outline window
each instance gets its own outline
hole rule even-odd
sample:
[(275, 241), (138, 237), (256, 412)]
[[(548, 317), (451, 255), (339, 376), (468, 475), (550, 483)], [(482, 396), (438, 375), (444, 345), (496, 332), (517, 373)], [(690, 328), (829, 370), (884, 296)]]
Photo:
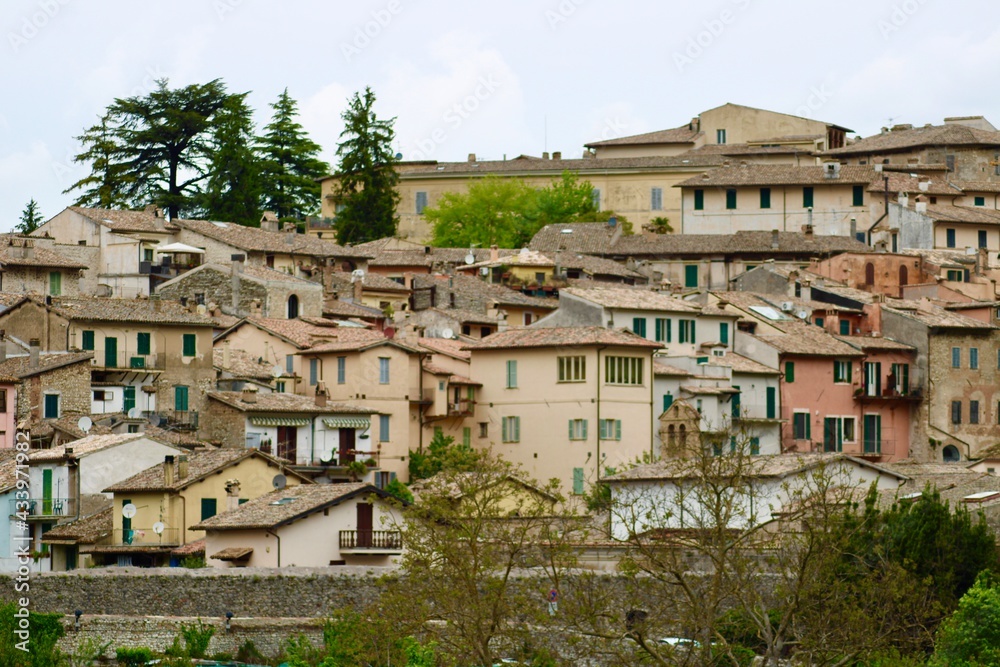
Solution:
[(809, 440), (811, 437), (810, 413), (806, 411), (793, 413), (793, 438), (797, 440)]
[(216, 515), (217, 511), (217, 499), (213, 498), (201, 498), (201, 520), (203, 521)]
[(855, 185), (852, 189), (852, 206), (864, 206), (864, 185)]
[(726, 144), (726, 129), (717, 129), (716, 136), (717, 140), (717, 144)]
[(970, 407), (969, 424), (979, 424), (980, 420), (979, 401), (977, 400), (970, 400)]
[(60, 415), (60, 398), (59, 394), (44, 394), (44, 419), (57, 419)]
[(568, 357), (557, 357), (558, 369), (558, 382), (582, 382), (586, 380), (586, 356), (572, 356)]
[(113, 400), (113, 392), (109, 391), (101, 390), (93, 390), (93, 400), (103, 402)]
[(881, 396), (882, 392), (881, 381), (882, 381), (881, 366), (881, 362), (864, 362), (864, 383), (865, 395), (872, 397)]
[(956, 231), (954, 228), (946, 229), (946, 248), (956, 248)]
[(81, 346), (83, 350), (87, 350), (92, 351), (95, 349), (95, 338), (94, 331), (90, 330), (85, 330), (81, 332), (82, 342)]
[(978, 348), (970, 348), (969, 353), (969, 368), (975, 370), (979, 370), (979, 352)]
[(951, 364), (953, 368), (961, 368), (961, 348), (957, 347), (952, 347), (951, 352)]
[(7, 412), (7, 389), (0, 389), (0, 414)]
[(287, 319), (296, 319), (299, 315), (299, 300), (297, 295), (293, 294), (287, 298)]
[(760, 188), (760, 209), (771, 209), (771, 192), (770, 188)]
[(143, 248), (143, 261), (150, 262), (154, 260), (154, 250), (151, 248)]
[(803, 187), (803, 208), (809, 208), (813, 207), (814, 203), (814, 191), (813, 187)]
[(695, 343), (696, 333), (695, 320), (689, 320), (681, 319), (679, 322), (679, 343)]
[(663, 206), (663, 192), (662, 188), (656, 187), (651, 188), (651, 210), (656, 211), (662, 210)]
[(346, 384), (346, 357), (340, 356), (342, 357), (337, 357), (337, 384)]
[(52, 296), (61, 296), (61, 282), (62, 276), (61, 272), (55, 271), (49, 273), (49, 294)]
[(183, 334), (182, 340), (183, 352), (183, 357), (192, 357), (196, 356), (196, 334)]
[(820, 328), (824, 327), (825, 320), (821, 317), (817, 317), (815, 318), (814, 319), (814, 324)]
[(646, 337), (646, 318), (637, 317), (633, 318), (632, 331), (636, 334), (644, 338)]
[(506, 360), (506, 388), (517, 388), (517, 360)]
[(954, 424), (961, 424), (962, 422), (961, 415), (962, 417), (962, 403), (959, 399), (959, 401), (951, 401), (951, 422)]
[(704, 210), (704, 190), (700, 189), (694, 189), (694, 210)]
[(725, 322), (721, 322), (719, 326), (719, 342), (725, 345), (729, 345), (729, 323)]
[(379, 415), (379, 442), (386, 442), (390, 441), (390, 415)]
[(488, 422), (480, 422), (479, 425), (479, 438), (488, 438), (488, 426), (489, 426)]
[(319, 360), (315, 358), (311, 358), (309, 361), (309, 382), (310, 386), (315, 386), (318, 384), (319, 368)]
[(946, 279), (949, 281), (959, 282), (963, 282), (963, 270), (947, 270), (946, 275)]
[(823, 437), (823, 452), (841, 452), (844, 440), (843, 427), (843, 419), (838, 417), (825, 417), (823, 423), (824, 430)]
[(380, 357), (379, 360), (379, 383), (384, 385), (390, 383), (390, 358)]
[(869, 262), (865, 264), (865, 285), (874, 285), (875, 281), (875, 268), (873, 263)]
[(834, 383), (850, 383), (852, 380), (852, 361), (834, 360)]
[(864, 453), (881, 453), (881, 415), (877, 414), (864, 414), (863, 447)]
[(415, 193), (415, 211), (417, 215), (422, 215), (428, 204), (428, 193), (425, 191), (419, 191)]
[(955, 154), (949, 154), (944, 157), (946, 157), (945, 164), (946, 162), (946, 167), (949, 172), (953, 172), (955, 168)]
[(147, 332), (139, 332), (137, 335), (137, 344), (136, 351), (138, 355), (147, 355), (151, 354), (151, 334)]
[(905, 363), (894, 363), (891, 367), (891, 379), (894, 383), (895, 392), (900, 395), (907, 395), (909, 392), (909, 364)]
[(760, 441), (759, 437), (750, 437), (750, 454), (753, 456), (758, 456), (760, 453)]
[(684, 265), (685, 287), (690, 288), (698, 287), (698, 265)]
[(777, 414), (777, 389), (774, 387), (766, 387), (766, 419), (775, 419)]
[(176, 385), (174, 395), (174, 410), (180, 412), (187, 412), (189, 408), (189, 387), (181, 385)]
[(584, 468), (573, 468), (573, 495), (582, 495), (584, 492)]
[(986, 248), (987, 246), (988, 239), (987, 235), (987, 231), (983, 230), (978, 230), (978, 248)]
[(581, 419), (569, 419), (568, 424), (569, 440), (573, 441), (586, 440), (587, 438), (587, 420)]
[(639, 385), (643, 385), (643, 359), (635, 357), (624, 357), (610, 356), (605, 358), (605, 384)]
[(846, 320), (839, 320), (839, 329), (840, 335), (845, 335), (843, 336), (850, 335), (851, 330), (850, 321)]
[(978, 207), (986, 206), (985, 205), (985, 197), (981, 196), (978, 196), (974, 197), (974, 205)]
[(786, 383), (790, 383), (794, 382), (795, 378), (795, 366), (794, 362), (786, 361), (785, 364), (785, 379)]
[(621, 441), (621, 420), (609, 419), (600, 419), (600, 440), (610, 440)]
[(736, 189), (727, 189), (725, 194), (726, 198), (726, 209), (733, 210), (737, 208), (737, 193)]
[(593, 188), (591, 194), (592, 204), (595, 210), (600, 211), (601, 207), (601, 192), (599, 188)]
[(205, 305), (205, 292), (195, 292), (195, 301), (197, 305)]
[(520, 420), (518, 416), (502, 417), (502, 441), (506, 443), (514, 443), (519, 442)]
[(275, 386), (275, 393), (286, 393), (286, 381), (276, 381)]
[[(658, 342), (671, 342), (671, 320), (667, 318), (657, 318), (655, 321), (655, 340)], [(1000, 367), (1000, 361), (998, 361), (998, 367)], [(1000, 350), (998, 350), (998, 355), (1000, 355)]]
[(740, 387), (734, 385), (733, 388), (738, 393), (733, 394), (731, 398), (730, 414), (734, 418), (739, 418), (742, 416), (741, 407), (741, 396), (739, 392)]

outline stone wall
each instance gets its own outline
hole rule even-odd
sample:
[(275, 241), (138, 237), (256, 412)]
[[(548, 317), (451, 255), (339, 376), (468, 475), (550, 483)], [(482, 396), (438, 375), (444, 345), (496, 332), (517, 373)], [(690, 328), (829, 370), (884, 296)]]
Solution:
[(86, 361), (70, 364), (23, 380), (17, 393), (17, 415), (20, 420), (28, 417), (41, 418), (44, 410), (43, 394), (48, 393), (56, 393), (60, 394), (59, 405), (60, 417), (72, 414), (82, 415), (91, 413), (91, 363)]
[(236, 303), (233, 303), (233, 278), (230, 272), (219, 270), (212, 266), (206, 266), (187, 273), (159, 287), (156, 292), (164, 299), (180, 300), (183, 296), (195, 303), (197, 294), (204, 294), (204, 304), (216, 303), (225, 313), (237, 316), (245, 316), (251, 312), (251, 304), (256, 301), (262, 308), (264, 317), (283, 317), (283, 315), (275, 315), (270, 313), (267, 300), (268, 294), (264, 286), (254, 281), (240, 279)]

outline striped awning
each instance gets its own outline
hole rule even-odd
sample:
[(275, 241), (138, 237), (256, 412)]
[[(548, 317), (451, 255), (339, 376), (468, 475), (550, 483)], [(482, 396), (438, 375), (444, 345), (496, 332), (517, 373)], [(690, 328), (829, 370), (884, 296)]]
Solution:
[(370, 418), (364, 417), (337, 417), (335, 418), (324, 418), (323, 422), (326, 428), (333, 429), (345, 428), (364, 429), (370, 428), (371, 424)]
[(282, 417), (260, 416), (250, 416), (250, 425), (262, 427), (273, 427), (277, 426), (292, 427), (301, 427), (310, 425), (310, 419), (303, 417)]

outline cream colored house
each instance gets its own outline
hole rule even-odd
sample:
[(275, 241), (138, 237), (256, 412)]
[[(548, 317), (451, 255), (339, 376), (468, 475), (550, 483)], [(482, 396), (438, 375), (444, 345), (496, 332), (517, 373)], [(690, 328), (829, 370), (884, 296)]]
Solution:
[(162, 565), (169, 557), (172, 549), (199, 539), (203, 535), (190, 527), (223, 511), (237, 507), (240, 501), (259, 497), (274, 490), (276, 484), (284, 484), (289, 487), (311, 482), (288, 468), (288, 463), (253, 449), (220, 449), (198, 451), (189, 455), (167, 456), (164, 461), (105, 489), (106, 493), (112, 493), (114, 506), (112, 536), (106, 543), (84, 548), (98, 563), (127, 565)]
[(255, 567), (324, 567), (335, 565), (388, 566), (403, 552), (400, 509), (395, 505), (402, 503), (380, 489), (364, 482), (317, 485), (301, 485), (272, 492), (196, 524), (192, 529), (205, 531), (205, 550), (208, 565), (219, 568), (248, 566)]

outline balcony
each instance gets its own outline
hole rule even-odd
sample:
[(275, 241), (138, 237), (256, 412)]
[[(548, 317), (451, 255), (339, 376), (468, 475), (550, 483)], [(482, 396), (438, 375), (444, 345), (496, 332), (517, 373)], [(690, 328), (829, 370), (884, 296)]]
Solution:
[(436, 389), (433, 387), (424, 387), (422, 392), (418, 389), (412, 389), (409, 394), (409, 402), (412, 404), (428, 406), (434, 404)]
[(10, 500), (10, 515), (30, 521), (56, 520), (75, 516), (77, 512), (77, 500), (73, 498), (33, 498), (26, 500)]
[(119, 351), (110, 355), (107, 350), (97, 350), (91, 362), (93, 368), (111, 371), (130, 372), (140, 372), (161, 371), (165, 369), (166, 355), (152, 354), (139, 355), (133, 352)]
[(199, 413), (195, 411), (175, 411), (166, 412), (159, 412), (143, 411), (143, 418), (147, 419), (155, 425), (168, 430), (179, 430), (194, 431), (198, 429), (199, 425)]
[(475, 402), (474, 400), (464, 399), (456, 403), (449, 402), (448, 407), (448, 416), (468, 416), (473, 414)]
[(396, 554), (402, 552), (402, 539), (400, 531), (370, 530), (341, 530), (339, 534), (340, 553), (373, 554)]
[(159, 535), (151, 528), (113, 529), (110, 545), (118, 547), (134, 547), (138, 550), (145, 548), (175, 547), (180, 545), (179, 537), (180, 531), (176, 528), (165, 528)]
[(770, 417), (768, 410), (768, 405), (762, 404), (740, 403), (738, 406), (739, 410), (738, 414), (733, 414), (732, 417), (733, 422), (744, 423), (778, 423), (781, 421), (776, 410), (776, 406), (771, 406)]
[(869, 457), (877, 458), (885, 456), (892, 456), (895, 452), (895, 440), (879, 439), (880, 440), (867, 439), (861, 443), (860, 452), (849, 452), (845, 446), (845, 453), (864, 458)]
[(890, 384), (887, 382), (879, 393), (875, 388), (867, 386), (858, 387), (855, 391), (855, 398), (860, 401), (880, 401), (884, 400), (905, 401), (911, 401), (918, 402), (922, 400), (922, 388), (918, 385), (910, 385), (904, 389)]

